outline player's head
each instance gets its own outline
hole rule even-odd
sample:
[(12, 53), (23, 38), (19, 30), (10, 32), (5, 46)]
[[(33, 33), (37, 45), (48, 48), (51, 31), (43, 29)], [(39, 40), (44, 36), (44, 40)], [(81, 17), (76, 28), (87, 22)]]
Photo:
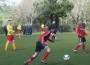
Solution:
[(11, 24), (11, 20), (8, 20), (8, 24)]
[(53, 21), (52, 24), (55, 24), (57, 22)]
[(78, 21), (78, 25), (82, 23), (84, 21), (80, 20)]
[(86, 26), (85, 23), (82, 23), (82, 27), (85, 29)]
[(51, 24), (49, 27), (48, 25), (48, 31), (49, 29), (52, 33), (54, 29), (54, 28)]

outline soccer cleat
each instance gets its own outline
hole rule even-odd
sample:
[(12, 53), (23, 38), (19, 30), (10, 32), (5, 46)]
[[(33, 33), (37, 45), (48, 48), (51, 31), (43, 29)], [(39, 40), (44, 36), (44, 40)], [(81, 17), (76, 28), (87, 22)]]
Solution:
[(48, 64), (45, 62), (41, 61), (42, 64)]
[(17, 49), (13, 50), (13, 51), (17, 51), (15, 50)]
[(24, 65), (28, 65), (28, 63), (24, 62)]
[(7, 50), (8, 49), (4, 50), (7, 51)]
[(85, 51), (84, 53), (86, 53)]
[(76, 50), (73, 49), (74, 53), (76, 53)]
[(82, 52), (84, 54), (87, 52)]

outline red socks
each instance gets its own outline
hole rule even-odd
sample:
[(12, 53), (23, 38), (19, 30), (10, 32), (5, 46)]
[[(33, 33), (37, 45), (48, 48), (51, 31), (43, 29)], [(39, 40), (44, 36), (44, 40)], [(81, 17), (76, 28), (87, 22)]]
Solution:
[(85, 52), (85, 46), (87, 45), (84, 45), (86, 44), (82, 45), (82, 52)]
[(31, 56), (31, 57), (26, 60), (26, 63), (32, 62), (31, 61), (35, 58)]
[[(87, 45), (83, 44), (82, 47), (82, 51), (84, 54), (85, 50), (85, 46)], [(75, 48), (73, 49), (76, 50), (82, 45), (77, 44)]]
[(45, 60), (49, 54), (49, 52), (45, 52), (43, 58), (42, 56), (42, 61), (46, 61)]
[(78, 43), (74, 49), (75, 50), (77, 50), (80, 46)]

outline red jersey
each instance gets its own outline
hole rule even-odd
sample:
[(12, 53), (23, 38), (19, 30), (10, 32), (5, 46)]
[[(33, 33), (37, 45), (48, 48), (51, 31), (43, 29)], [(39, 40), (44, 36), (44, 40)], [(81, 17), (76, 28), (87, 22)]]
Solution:
[(81, 36), (84, 37), (86, 36), (84, 35), (87, 35), (85, 31), (86, 30), (81, 30)]
[(51, 32), (50, 30), (46, 30), (45, 33), (42, 34), (38, 39), (39, 42), (40, 40), (42, 44), (46, 44), (44, 43), (49, 39)]
[(76, 28), (76, 32), (78, 36), (78, 37), (83, 36), (83, 38), (86, 34), (87, 35), (82, 25), (79, 23)]
[(76, 31), (77, 35), (82, 35), (80, 33), (82, 28), (81, 24), (78, 24), (76, 27)]

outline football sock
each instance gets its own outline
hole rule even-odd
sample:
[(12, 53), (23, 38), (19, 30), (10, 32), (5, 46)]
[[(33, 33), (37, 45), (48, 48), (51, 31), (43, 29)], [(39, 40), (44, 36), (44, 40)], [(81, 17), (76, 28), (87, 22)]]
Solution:
[(86, 44), (82, 45), (82, 52), (85, 52), (85, 46), (87, 45), (84, 45)]
[(77, 44), (75, 48), (73, 49), (76, 50), (82, 45)]
[(52, 36), (52, 40), (54, 41), (55, 40), (55, 36)]
[(13, 43), (12, 42), (13, 50), (16, 50), (16, 45), (17, 44)]
[(40, 61), (45, 61), (45, 60), (49, 54), (49, 52), (45, 52), (43, 58), (42, 56), (42, 60)]
[(31, 57), (26, 60), (25, 63), (27, 63), (31, 62), (34, 58), (32, 55)]
[(5, 50), (7, 50), (9, 43), (7, 40), (5, 47)]

